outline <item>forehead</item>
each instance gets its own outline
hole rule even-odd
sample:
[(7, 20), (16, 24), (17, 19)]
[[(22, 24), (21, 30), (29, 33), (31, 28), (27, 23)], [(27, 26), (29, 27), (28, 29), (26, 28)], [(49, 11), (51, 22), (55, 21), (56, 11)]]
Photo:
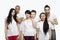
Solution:
[(44, 8), (47, 9), (51, 9), (48, 7)]
[(19, 9), (21, 8), (17, 6), (15, 9)]
[(31, 14), (37, 14), (35, 12), (31, 12)]
[(41, 14), (41, 16), (45, 16), (45, 14)]
[(15, 10), (12, 11), (15, 12)]

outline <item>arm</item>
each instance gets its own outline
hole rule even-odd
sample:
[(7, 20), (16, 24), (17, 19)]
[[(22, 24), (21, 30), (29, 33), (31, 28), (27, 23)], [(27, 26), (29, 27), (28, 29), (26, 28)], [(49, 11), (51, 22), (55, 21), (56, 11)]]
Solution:
[(57, 25), (58, 23), (57, 18), (56, 17), (53, 21), (49, 21), (54, 25)]
[(18, 38), (20, 40), (20, 39), (23, 40), (23, 36), (20, 26), (20, 24), (16, 24), (19, 26), (17, 26), (19, 34), (18, 32), (19, 35)]
[(49, 40), (51, 40), (52, 32), (50, 27), (49, 30)]
[(19, 28), (20, 24), (17, 24), (18, 32), (20, 38), (20, 26)]
[(6, 19), (5, 20), (5, 37), (7, 40), (7, 36), (8, 26)]
[[(38, 31), (37, 30), (36, 25), (37, 27), (37, 22), (36, 22), (32, 20), (32, 24), (34, 29), (36, 29), (36, 32)], [(37, 36), (37, 33), (36, 33), (34, 36), (35, 40), (36, 40)]]
[(16, 18), (19, 24), (20, 23), (24, 20), (23, 19), (22, 17), (20, 18), (16, 17), (18, 18)]
[(38, 38), (39, 34), (39, 28), (37, 28), (36, 33), (37, 31), (36, 38)]

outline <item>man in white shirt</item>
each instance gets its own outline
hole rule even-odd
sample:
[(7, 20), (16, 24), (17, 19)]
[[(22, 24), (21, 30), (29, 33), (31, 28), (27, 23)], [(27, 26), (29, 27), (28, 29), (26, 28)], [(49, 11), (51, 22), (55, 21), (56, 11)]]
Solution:
[(52, 29), (52, 40), (56, 40), (56, 38), (55, 27), (54, 25), (57, 25), (58, 23), (56, 16), (52, 15), (50, 12), (50, 6), (46, 5), (45, 4), (44, 10), (47, 16), (49, 22), (50, 21), (53, 26)]
[(19, 24), (20, 23), (21, 23), (23, 19), (23, 15), (19, 15), (20, 8), (19, 4), (18, 6), (17, 4), (15, 8), (16, 12), (17, 16), (16, 14), (17, 18), (16, 18)]
[[(17, 17), (16, 18), (19, 25), (20, 25), (23, 20), (23, 15), (18, 15), (21, 14), (20, 11), (20, 7), (21, 6), (17, 5), (15, 7), (15, 12), (17, 15), (16, 14)], [(22, 40), (22, 32), (20, 31), (20, 27), (17, 29), (21, 32), (18, 33), (20, 34), (18, 38), (16, 39), (20, 39), (21, 38)]]
[(31, 10), (31, 17), (33, 21), (34, 27), (36, 31), (35, 35), (36, 33), (35, 37), (35, 40), (37, 40), (37, 32), (36, 28), (37, 20), (35, 19), (36, 15), (36, 10)]

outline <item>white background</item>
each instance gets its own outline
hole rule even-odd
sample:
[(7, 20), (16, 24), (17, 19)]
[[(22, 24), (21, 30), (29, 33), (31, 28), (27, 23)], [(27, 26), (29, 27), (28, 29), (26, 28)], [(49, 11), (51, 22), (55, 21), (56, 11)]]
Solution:
[(21, 9), (20, 13), (23, 14), (24, 14), (25, 10), (29, 9), (30, 10), (35, 9), (37, 12), (37, 17), (35, 18), (38, 18), (38, 15), (42, 12), (44, 11), (44, 7), (47, 3), (51, 8), (51, 13), (54, 13), (55, 14), (57, 18), (59, 23), (56, 27), (56, 32), (57, 40), (60, 40), (60, 20), (59, 22), (60, 18), (60, 0), (0, 0), (0, 40), (5, 40), (4, 33), (4, 21), (8, 14), (10, 8), (15, 8), (16, 5), (20, 5)]

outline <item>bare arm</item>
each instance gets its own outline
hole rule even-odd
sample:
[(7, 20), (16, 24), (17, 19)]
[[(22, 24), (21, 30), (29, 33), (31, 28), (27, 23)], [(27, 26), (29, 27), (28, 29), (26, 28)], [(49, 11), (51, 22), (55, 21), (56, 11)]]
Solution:
[(57, 18), (56, 17), (53, 21), (49, 21), (54, 25), (57, 25), (58, 23)]
[(18, 18), (16, 18), (19, 24), (20, 23), (24, 20), (23, 19), (22, 17), (20, 18), (16, 17)]
[(36, 34), (38, 39), (39, 33), (39, 28), (37, 28), (36, 32), (38, 33)]
[(7, 34), (8, 28), (7, 20), (5, 18), (5, 38), (7, 38)]
[(52, 32), (50, 27), (49, 30), (49, 39), (51, 40)]

